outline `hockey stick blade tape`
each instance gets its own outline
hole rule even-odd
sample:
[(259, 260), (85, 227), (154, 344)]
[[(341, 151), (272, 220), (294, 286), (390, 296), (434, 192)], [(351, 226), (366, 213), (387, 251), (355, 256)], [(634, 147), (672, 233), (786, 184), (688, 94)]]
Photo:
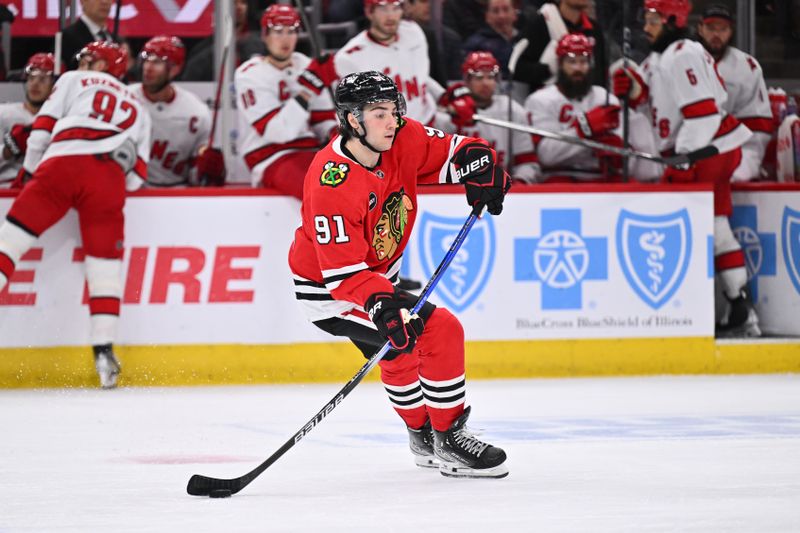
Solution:
[(228, 498), (232, 496), (232, 491), (228, 489), (216, 489), (209, 492), (209, 498)]

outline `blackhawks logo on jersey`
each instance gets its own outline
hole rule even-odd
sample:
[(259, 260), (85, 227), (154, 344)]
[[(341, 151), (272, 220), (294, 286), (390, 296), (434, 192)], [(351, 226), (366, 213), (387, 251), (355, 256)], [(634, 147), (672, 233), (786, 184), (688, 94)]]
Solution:
[(320, 177), (320, 185), (325, 186), (336, 187), (344, 182), (350, 169), (346, 163), (339, 163), (338, 166), (335, 162), (329, 161), (324, 165), (324, 169)]
[(402, 189), (398, 192), (392, 193), (383, 204), (381, 215), (373, 231), (372, 245), (379, 260), (391, 259), (395, 254), (403, 237), (408, 220), (408, 211), (413, 210), (413, 204), (410, 197)]

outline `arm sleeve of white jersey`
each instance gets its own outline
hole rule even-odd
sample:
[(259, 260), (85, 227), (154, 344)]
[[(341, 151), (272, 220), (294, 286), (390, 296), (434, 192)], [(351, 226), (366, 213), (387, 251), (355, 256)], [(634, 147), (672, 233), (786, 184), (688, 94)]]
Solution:
[(675, 52), (669, 78), (674, 99), (683, 117), (684, 121), (677, 134), (675, 146), (676, 153), (687, 153), (710, 144), (718, 130), (722, 120), (721, 112), (717, 106), (713, 90), (714, 84), (720, 84), (719, 80), (711, 78), (717, 75), (712, 64), (707, 63), (703, 55), (695, 53), (690, 49), (685, 48)]
[(70, 96), (72, 84), (69, 82), (74, 78), (64, 74), (55, 85), (49, 97), (43, 104), (34, 120), (31, 133), (28, 139), (26, 152), (22, 167), (30, 173), (34, 172), (51, 140), (52, 132), (58, 120), (65, 116), (67, 106), (71, 100)]
[[(513, 159), (510, 171), (513, 178), (530, 183), (534, 183), (541, 172), (538, 162), (538, 158), (533, 143), (533, 137), (529, 134), (521, 132), (512, 132)], [(530, 125), (529, 114), (519, 103), (512, 102), (512, 113), (513, 121), (519, 124), (525, 124)]]
[(126, 175), (126, 191), (132, 191), (138, 190), (146, 182), (147, 174), (147, 164), (149, 160), (152, 124), (150, 114), (143, 110), (140, 119), (142, 123), (135, 140), (136, 146), (136, 161), (132, 169)]
[(436, 80), (431, 77), (428, 77), (427, 84), (427, 91), (436, 103), (440, 98), (447, 90), (439, 84)]
[(282, 102), (279, 97), (277, 84), (271, 86), (254, 82), (251, 76), (239, 76), (235, 81), (237, 96), (237, 102), (247, 102), (246, 105), (240, 105), (238, 111), (244, 115), (248, 123), (259, 135), (265, 143), (284, 143), (294, 140), (301, 136), (308, 122), (310, 114), (294, 97)]
[[(570, 122), (560, 123), (558, 119), (559, 108), (544, 98), (537, 97), (535, 92), (526, 102), (526, 107), (530, 113), (531, 124), (538, 129), (562, 134), (566, 136), (577, 137), (576, 129), (570, 126)], [(536, 151), (540, 164), (545, 167), (552, 167), (567, 164), (575, 157), (583, 157), (591, 153), (591, 149), (582, 146), (543, 137), (535, 137)]]
[(325, 90), (317, 96), (312, 99), (309, 105), (309, 111), (310, 113), (309, 122), (315, 134), (321, 141), (326, 142), (331, 136), (332, 131), (337, 127), (338, 121), (329, 90)]
[(456, 133), (458, 129), (452, 121), (452, 118), (450, 114), (446, 112), (437, 110), (434, 117), (434, 127), (446, 133)]
[(334, 64), (334, 70), (340, 79), (351, 73), (359, 71), (364, 69), (359, 67), (358, 63), (352, 59), (347, 47), (345, 47), (336, 52), (333, 58)]

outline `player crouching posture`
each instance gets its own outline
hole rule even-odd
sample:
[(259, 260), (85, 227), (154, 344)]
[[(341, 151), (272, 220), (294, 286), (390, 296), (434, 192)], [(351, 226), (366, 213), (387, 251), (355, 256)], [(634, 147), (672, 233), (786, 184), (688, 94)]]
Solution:
[(448, 135), (405, 117), (405, 100), (391, 79), (375, 70), (347, 75), (337, 87), (335, 104), (341, 135), (330, 142), (314, 159), (305, 177), (301, 227), (297, 229), (289, 257), (297, 298), (314, 324), (332, 335), (348, 337), (369, 358), (389, 339), (393, 348), (380, 362), (381, 378), (393, 406), (407, 425), (416, 465), (439, 468), (443, 476), (504, 478), (507, 474), (505, 451), (477, 439), (465, 427), (471, 408), (465, 406), (464, 330), (450, 311), (427, 302), (417, 316), (407, 316), (417, 298), (392, 286), (398, 276), (402, 253), (408, 241), (418, 209), (417, 188), (419, 184), (452, 183), (459, 168), (470, 205), (485, 204), (492, 215), (499, 214), (511, 180), (496, 162), (496, 153), (480, 139)]
[(103, 388), (115, 388), (120, 367), (112, 349), (119, 316), (122, 291), (121, 273), (123, 252), (125, 185), (132, 189), (142, 185), (146, 172), (151, 124), (149, 116), (136, 98), (120, 80), (127, 70), (127, 54), (115, 43), (97, 41), (88, 44), (79, 54), (80, 62), (79, 70), (65, 73), (57, 81), (50, 97), (43, 105), (33, 124), (22, 171), (33, 176), (12, 205), (0, 230), (0, 290), (7, 283), (21, 257), (43, 232), (60, 220), (73, 207), (78, 213), (88, 284), (91, 333), (96, 368)]

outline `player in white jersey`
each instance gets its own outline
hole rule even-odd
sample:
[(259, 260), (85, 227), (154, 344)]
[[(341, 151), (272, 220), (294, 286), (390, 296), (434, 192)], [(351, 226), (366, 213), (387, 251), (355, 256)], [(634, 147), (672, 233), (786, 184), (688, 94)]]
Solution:
[(234, 78), (239, 114), (239, 149), (250, 172), (253, 186), (264, 186), (301, 199), (305, 173), (316, 152), (328, 139), (337, 126), (332, 101), (327, 93), (313, 94), (298, 83), (298, 77), (311, 61), (308, 57), (295, 51), (300, 23), (299, 15), (292, 6), (274, 4), (265, 10), (261, 20), (262, 38), (268, 50), (267, 57), (257, 56), (241, 64), (236, 70)]
[(445, 90), (430, 77), (430, 68), (427, 42), (423, 30), (415, 22), (403, 20), (402, 0), (364, 0), (364, 10), (370, 24), (369, 28), (356, 35), (332, 57), (324, 57), (313, 61), (301, 78), (301, 83), (318, 94), (322, 92), (325, 86), (330, 87), (336, 80), (350, 73), (371, 70), (382, 72), (392, 78), (401, 90), (407, 102), (407, 116), (431, 126), (435, 118), (437, 100)]
[(25, 100), (21, 102), (0, 104), (0, 134), (3, 139), (2, 157), (0, 157), (0, 188), (6, 188), (11, 186), (20, 170), (32, 124), (35, 116), (49, 95), (55, 82), (54, 54), (36, 53), (29, 58), (24, 70), (24, 82)]
[(223, 185), (225, 176), (224, 160), (220, 150), (206, 148), (211, 126), (211, 117), (208, 107), (196, 95), (172, 83), (183, 67), (185, 60), (185, 47), (178, 37), (158, 36), (149, 40), (144, 46), (141, 53), (142, 65), (142, 83), (130, 86), (150, 115), (152, 123), (150, 157), (147, 170), (147, 182), (149, 186), (163, 187), (187, 185)]
[[(496, 95), (497, 81), (500, 74), (500, 66), (496, 59), (490, 52), (478, 51), (469, 53), (462, 65), (463, 83), (453, 84), (438, 102), (447, 112), (437, 114), (436, 127), (450, 133), (457, 133), (465, 136), (482, 138), (488, 141), (497, 154), (499, 164), (505, 166), (514, 179), (530, 183), (535, 182), (539, 169), (531, 135), (518, 132), (510, 133), (508, 129), (473, 121), (473, 116), (476, 112), (488, 117), (518, 123), (528, 124), (528, 114), (522, 106), (505, 95)], [(509, 140), (513, 145), (509, 152)]]
[[(568, 136), (588, 139), (615, 147), (623, 147), (619, 101), (604, 88), (591, 83), (594, 64), (594, 44), (586, 35), (574, 33), (563, 36), (558, 42), (555, 50), (557, 62), (556, 83), (540, 89), (529, 95), (524, 104), (532, 123), (536, 128)], [(548, 183), (609, 183), (622, 181), (622, 158), (614, 153), (553, 139), (534, 136), (541, 169), (540, 181)], [(629, 113), (630, 140), (633, 148), (650, 154), (656, 149), (649, 124), (643, 115), (636, 113)], [(631, 175), (642, 181), (655, 180), (661, 175), (662, 166), (651, 162), (634, 159), (628, 162)]]
[(724, 82), (728, 97), (723, 109), (735, 117), (753, 132), (753, 137), (742, 146), (742, 160), (733, 175), (733, 181), (747, 181), (763, 177), (762, 164), (767, 146), (775, 133), (768, 94), (761, 66), (752, 56), (730, 45), (733, 34), (733, 16), (726, 6), (718, 4), (711, 4), (703, 11), (702, 20), (697, 29), (698, 39), (708, 52), (714, 57), (717, 69)]
[(146, 175), (151, 125), (149, 115), (135, 96), (119, 79), (126, 73), (127, 55), (116, 43), (94, 41), (81, 50), (79, 70), (65, 73), (57, 81), (49, 98), (43, 105), (34, 122), (22, 170), (33, 175), (12, 205), (0, 230), (0, 290), (10, 279), (20, 258), (34, 243), (41, 234), (63, 217), (71, 207), (78, 213), (89, 294), (90, 340), (93, 347), (96, 368), (102, 388), (114, 388), (120, 368), (113, 349), (120, 309), (126, 184), (132, 189), (141, 186)]
[(645, 0), (645, 16), (644, 29), (653, 50), (638, 70), (632, 66), (613, 71), (613, 87), (615, 95), (628, 98), (632, 106), (646, 106), (652, 117), (652, 123), (661, 153), (686, 153), (711, 145), (717, 148), (719, 154), (700, 161), (686, 169), (667, 167), (662, 178), (664, 182), (676, 183), (699, 182), (713, 183), (715, 220), (714, 243), (715, 267), (730, 304), (730, 312), (721, 325), (719, 334), (755, 336), (760, 335), (756, 316), (745, 290), (747, 276), (743, 252), (731, 230), (728, 218), (732, 213), (730, 179), (741, 159), (741, 147), (753, 134), (735, 118), (723, 110), (727, 97), (723, 84), (716, 71), (713, 58), (699, 43), (687, 39), (685, 26), (692, 5), (686, 0)]

